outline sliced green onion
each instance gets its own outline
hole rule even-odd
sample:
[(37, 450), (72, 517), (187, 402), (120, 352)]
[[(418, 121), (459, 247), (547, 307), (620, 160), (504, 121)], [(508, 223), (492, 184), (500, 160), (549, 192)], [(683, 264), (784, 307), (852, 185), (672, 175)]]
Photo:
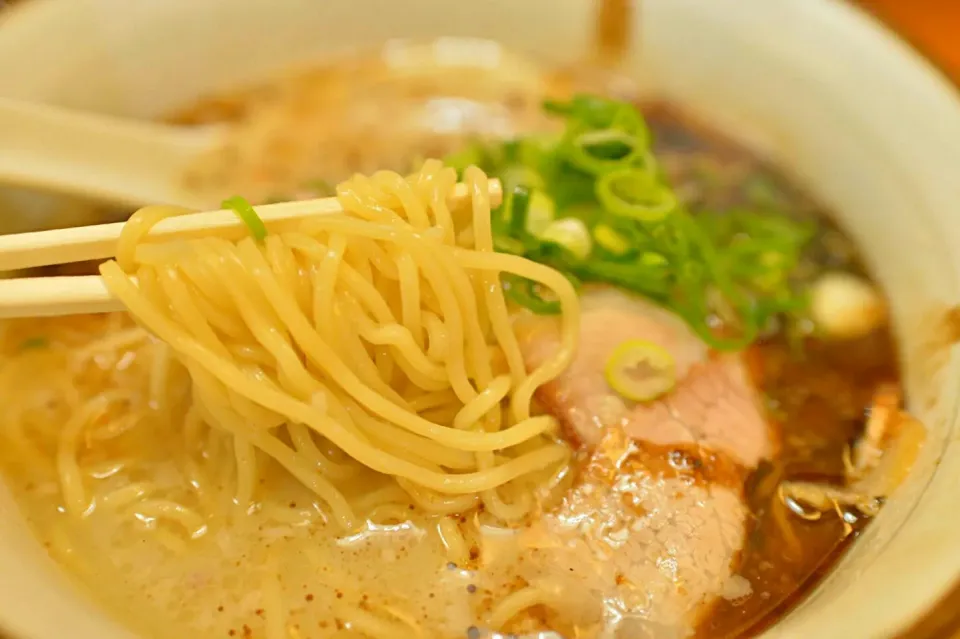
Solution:
[(764, 292), (772, 293), (786, 285), (785, 274), (782, 270), (770, 269), (769, 270), (759, 273), (749, 278), (749, 282), (758, 290)]
[(627, 399), (641, 402), (654, 400), (668, 393), (676, 385), (676, 363), (671, 354), (661, 346), (645, 340), (635, 339), (623, 342), (613, 350), (607, 361), (605, 368), (605, 377), (611, 388)]
[(509, 192), (508, 199), (505, 205), (510, 234), (514, 236), (525, 229), (526, 223), (526, 218), (529, 208), (531, 196), (530, 190), (524, 186), (518, 186)]
[(622, 101), (581, 93), (568, 102), (546, 101), (543, 106), (546, 112), (561, 116), (578, 125), (593, 129), (614, 128), (620, 128), (637, 134), (646, 147), (649, 140), (649, 132), (641, 115), (633, 105)]
[(568, 142), (562, 146), (565, 159), (578, 168), (594, 175), (600, 175), (630, 166), (633, 161), (644, 154), (645, 150), (640, 139), (625, 131), (616, 129), (602, 129), (598, 130), (590, 130), (568, 136)]
[(752, 238), (759, 240), (768, 240), (781, 245), (791, 245), (804, 244), (812, 238), (816, 230), (815, 224), (810, 221), (796, 221), (784, 215), (773, 215), (769, 213), (759, 213), (752, 211), (737, 210), (727, 214), (732, 220), (733, 226)]
[(653, 245), (657, 247), (658, 252), (678, 258), (678, 261), (691, 259), (693, 248), (683, 215), (670, 215), (650, 229), (649, 234), (654, 241)]
[(663, 255), (659, 253), (651, 251), (646, 251), (641, 255), (640, 260), (641, 264), (652, 267), (667, 266), (669, 263), (668, 259)]
[(47, 348), (50, 344), (48, 338), (41, 336), (35, 336), (26, 339), (21, 342), (19, 346), (19, 350), (33, 350)]
[(606, 282), (662, 301), (672, 288), (668, 279), (669, 273), (666, 269), (654, 269), (635, 264), (591, 259), (578, 266), (575, 273), (588, 281)]
[(632, 168), (624, 168), (600, 176), (596, 184), (596, 194), (598, 199), (611, 213), (648, 223), (661, 221), (677, 208), (678, 202), (672, 190), (662, 184), (648, 172)]
[(572, 167), (568, 163), (559, 160), (557, 155), (553, 164), (548, 165), (548, 185), (546, 189), (557, 208), (561, 210), (571, 207), (577, 207), (585, 205), (597, 206), (598, 204), (595, 194), (595, 177)]
[(530, 197), (526, 219), (525, 230), (529, 233), (535, 236), (541, 236), (551, 224), (554, 220), (556, 208), (552, 199), (547, 195), (541, 191), (534, 191)]
[(599, 245), (610, 253), (617, 256), (623, 256), (628, 254), (632, 248), (627, 239), (611, 227), (605, 224), (598, 224), (593, 230), (593, 235), (598, 245)]
[(539, 236), (542, 241), (554, 243), (564, 248), (580, 260), (585, 260), (591, 252), (592, 244), (590, 233), (585, 223), (580, 219), (571, 217), (558, 220), (549, 224)]
[(336, 187), (325, 180), (321, 179), (315, 179), (309, 181), (304, 185), (307, 190), (321, 197), (330, 197), (336, 195)]
[(516, 255), (524, 255), (526, 248), (522, 241), (503, 235), (494, 235), (493, 242), (494, 249), (498, 252)]
[(234, 196), (223, 201), (221, 206), (225, 209), (229, 209), (233, 210), (249, 229), (253, 237), (258, 241), (262, 241), (267, 236), (267, 230), (263, 222), (252, 205), (245, 198), (238, 196)]
[(543, 177), (536, 171), (528, 166), (518, 165), (512, 165), (502, 171), (500, 178), (504, 189), (509, 192), (518, 187), (524, 187), (530, 189), (543, 189), (545, 185)]
[(480, 144), (471, 144), (461, 150), (446, 156), (443, 161), (445, 165), (456, 169), (459, 174), (471, 165), (482, 166), (485, 154), (483, 149)]
[(721, 352), (734, 352), (743, 350), (752, 344), (757, 335), (755, 331), (743, 332), (739, 336), (729, 337), (718, 335), (706, 322), (702, 314), (693, 315), (674, 309), (690, 326), (694, 331), (711, 349)]
[(560, 313), (561, 309), (560, 302), (553, 300), (544, 300), (535, 289), (535, 283), (528, 279), (512, 275), (503, 275), (503, 289), (507, 297), (516, 303), (540, 315), (551, 315)]
[[(680, 202), (652, 150), (650, 131), (639, 110), (627, 102), (581, 94), (565, 102), (546, 102), (543, 109), (563, 119), (563, 135), (526, 136), (509, 141), (474, 143), (446, 161), (462, 169), (473, 163), (501, 179), (507, 197), (490, 218), (495, 249), (546, 264), (571, 278), (614, 285), (646, 296), (681, 316), (706, 343), (718, 350), (736, 350), (749, 344), (774, 319), (808, 305), (791, 287), (804, 245), (813, 237), (816, 227), (756, 205), (743, 210), (690, 214)], [(502, 277), (506, 296), (537, 313), (559, 313), (559, 304), (542, 297), (535, 283), (513, 276)], [(757, 200), (776, 201), (762, 184), (753, 188)]]
[(513, 158), (514, 163), (526, 166), (536, 166), (543, 160), (545, 156), (552, 153), (556, 147), (557, 141), (554, 135), (548, 134), (535, 134), (520, 139)]
[(773, 268), (777, 269), (782, 268), (787, 260), (787, 256), (782, 252), (770, 250), (762, 252), (759, 257), (759, 261), (761, 265), (767, 268)]
[(543, 102), (542, 107), (545, 112), (553, 115), (566, 116), (570, 115), (573, 110), (573, 106), (571, 102), (564, 102), (548, 99)]

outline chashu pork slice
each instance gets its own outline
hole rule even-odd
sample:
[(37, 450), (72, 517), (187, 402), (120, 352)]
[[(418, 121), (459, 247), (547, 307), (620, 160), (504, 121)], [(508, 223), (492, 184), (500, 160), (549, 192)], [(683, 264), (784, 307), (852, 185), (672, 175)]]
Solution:
[[(526, 582), (553, 589), (557, 601), (597, 602), (580, 610), (576, 630), (580, 635), (624, 639), (679, 639), (691, 636), (701, 618), (719, 597), (735, 598), (749, 594), (751, 585), (735, 571), (745, 539), (749, 513), (743, 494), (744, 481), (758, 462), (774, 453), (775, 441), (739, 355), (715, 355), (678, 317), (650, 303), (613, 289), (588, 289), (582, 297), (581, 341), (574, 363), (559, 379), (541, 389), (539, 400), (587, 451), (590, 459), (577, 483), (558, 506), (524, 532), (531, 559), (524, 564)], [(613, 348), (630, 338), (651, 341), (670, 352), (677, 365), (677, 384), (668, 395), (645, 405), (623, 399), (606, 384), (603, 368)], [(558, 327), (552, 318), (529, 319), (520, 329), (526, 361), (532, 368), (558, 346)]]
[[(634, 439), (660, 445), (688, 444), (727, 455), (749, 469), (773, 452), (774, 442), (740, 355), (710, 353), (706, 345), (679, 317), (649, 302), (609, 288), (592, 288), (581, 296), (582, 313), (579, 348), (573, 363), (563, 375), (541, 389), (537, 396), (544, 407), (562, 421), (571, 437), (589, 448), (595, 447), (611, 427), (618, 427)], [(620, 343), (636, 339), (652, 342), (671, 353), (676, 366), (677, 386), (659, 401), (647, 403), (632, 402), (619, 396), (607, 383), (603, 369), (613, 351)], [(528, 367), (534, 368), (558, 348), (559, 336), (556, 322), (547, 316), (520, 320), (524, 354)]]

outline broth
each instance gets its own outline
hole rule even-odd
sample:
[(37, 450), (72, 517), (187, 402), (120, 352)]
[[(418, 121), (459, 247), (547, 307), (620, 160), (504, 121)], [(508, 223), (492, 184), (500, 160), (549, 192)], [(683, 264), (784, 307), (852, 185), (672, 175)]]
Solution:
[[(754, 381), (767, 400), (768, 416), (779, 430), (782, 447), (772, 463), (761, 466), (749, 480), (747, 490), (753, 516), (752, 529), (742, 554), (739, 572), (754, 585), (754, 593), (745, 599), (720, 601), (699, 629), (699, 637), (753, 636), (775, 622), (817, 584), (866, 522), (862, 517), (845, 522), (834, 516), (811, 522), (789, 515), (777, 499), (775, 489), (780, 479), (813, 477), (841, 483), (844, 472), (841, 452), (862, 434), (864, 419), (877, 385), (900, 379), (893, 335), (885, 329), (858, 340), (834, 342), (807, 335), (799, 349), (796, 339), (782, 332), (752, 347)], [(689, 186), (700, 206), (707, 209), (755, 203), (772, 197), (779, 209), (800, 217), (815, 217), (821, 226), (818, 237), (809, 248), (810, 259), (821, 266), (863, 273), (855, 248), (830, 221), (830, 213), (788, 183), (774, 168), (716, 134), (694, 124), (662, 104), (645, 110), (664, 155), (677, 155), (675, 181)]]

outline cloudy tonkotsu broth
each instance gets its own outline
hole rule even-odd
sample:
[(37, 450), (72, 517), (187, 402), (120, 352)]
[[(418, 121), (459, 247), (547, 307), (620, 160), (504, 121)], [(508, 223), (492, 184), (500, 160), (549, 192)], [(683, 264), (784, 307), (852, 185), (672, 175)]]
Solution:
[[(489, 456), (492, 467), (542, 450), (546, 463), (497, 488), (450, 495), (381, 474), (295, 421), (269, 425), (280, 442), (333, 484), (360, 519), (346, 530), (324, 492), (266, 452), (252, 430), (246, 438), (219, 426), (213, 400), (196, 401), (198, 373), (172, 348), (153, 338), (126, 314), (9, 322), (0, 325), (0, 399), (8, 409), (0, 426), (2, 471), (41, 541), (92, 597), (146, 637), (463, 637), (554, 632), (563, 637), (672, 638), (750, 635), (787, 612), (863, 527), (911, 464), (923, 430), (899, 410), (899, 373), (881, 297), (866, 277), (854, 248), (820, 208), (761, 160), (661, 103), (640, 105), (654, 142), (650, 155), (635, 165), (664, 181), (705, 237), (722, 248), (743, 246), (752, 231), (781, 282), (724, 266), (749, 285), (762, 324), (741, 349), (724, 346), (743, 326), (742, 308), (705, 301), (710, 317), (690, 318), (672, 289), (647, 293), (613, 266), (634, 259), (601, 226), (627, 199), (593, 199), (592, 169), (557, 179), (544, 144), (599, 115), (550, 114), (540, 106), (545, 97), (564, 101), (583, 89), (635, 102), (619, 81), (578, 71), (548, 72), (509, 56), (493, 69), (469, 74), (428, 64), (433, 48), (393, 46), (376, 56), (358, 57), (227, 96), (214, 96), (176, 116), (178, 123), (234, 122), (233, 141), (190, 178), (213, 199), (238, 193), (252, 201), (326, 195), (355, 171), (416, 171), (424, 158), (446, 157), (455, 167), (466, 158), (505, 182), (509, 207), (529, 196), (528, 223), (544, 210), (570, 228), (591, 230), (589, 258), (571, 259), (582, 245), (492, 224), (498, 259), (514, 251), (566, 273), (579, 287), (578, 343), (564, 372), (536, 389), (531, 420), (548, 415), (560, 428)], [(513, 289), (508, 296), (521, 364), (529, 373), (564, 352), (566, 315), (543, 314)], [(285, 390), (295, 384), (250, 346), (246, 324), (202, 306), (227, 297), (209, 289), (197, 312), (238, 346), (228, 356), (260, 367)], [(402, 396), (410, 411), (437, 425), (453, 426), (452, 392)], [(618, 135), (641, 125), (616, 120), (586, 162), (617, 162), (633, 148)], [(370, 444), (425, 459), (450, 453), (397, 438)], [(373, 377), (396, 379), (373, 342), (357, 343)], [(323, 262), (304, 259), (283, 270), (303, 296), (320, 295), (296, 279)], [(635, 258), (653, 270), (672, 258), (653, 244)], [(611, 378), (610, 359), (625, 344), (637, 361)], [(490, 349), (491, 374), (508, 369), (511, 350)], [(449, 457), (448, 477), (475, 464), (472, 452)], [(702, 249), (689, 259), (710, 261), (754, 258)], [(222, 402), (244, 416), (262, 414), (232, 395)], [(778, 264), (790, 246), (797, 248), (789, 269)], [(544, 207), (530, 173), (553, 199)], [(171, 252), (180, 276), (196, 285), (186, 269)], [(481, 319), (478, 330), (495, 331), (496, 320)], [(520, 136), (527, 142), (504, 146), (498, 141)], [(345, 399), (350, 420), (363, 420)], [(853, 318), (842, 301), (857, 300)], [(761, 302), (777, 310), (761, 315)]]

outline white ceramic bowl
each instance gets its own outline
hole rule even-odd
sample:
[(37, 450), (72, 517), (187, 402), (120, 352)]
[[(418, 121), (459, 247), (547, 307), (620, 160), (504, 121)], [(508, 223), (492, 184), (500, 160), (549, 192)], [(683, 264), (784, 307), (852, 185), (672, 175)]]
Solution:
[[(634, 26), (643, 51), (629, 59), (631, 70), (653, 92), (682, 103), (725, 131), (770, 155), (817, 196), (839, 211), (841, 224), (858, 240), (872, 269), (891, 297), (911, 405), (932, 431), (917, 471), (814, 594), (764, 637), (893, 637), (919, 618), (960, 576), (960, 544), (955, 541), (960, 517), (954, 490), (960, 483), (960, 458), (956, 438), (960, 361), (950, 345), (960, 327), (951, 330), (949, 310), (960, 296), (960, 181), (954, 177), (960, 153), (960, 103), (948, 85), (907, 47), (845, 4), (824, 0), (643, 0), (643, 14)], [(2, 94), (139, 117), (162, 115), (207, 93), (254, 81), (272, 72), (392, 37), (476, 36), (492, 38), (545, 59), (559, 61), (582, 59), (590, 44), (593, 3), (577, 0), (488, 0), (453, 3), (436, 0), (62, 0), (34, 0), (0, 18), (0, 90)], [(5, 490), (0, 487), (0, 625), (18, 639), (116, 639), (131, 636), (77, 593), (33, 540)]]

